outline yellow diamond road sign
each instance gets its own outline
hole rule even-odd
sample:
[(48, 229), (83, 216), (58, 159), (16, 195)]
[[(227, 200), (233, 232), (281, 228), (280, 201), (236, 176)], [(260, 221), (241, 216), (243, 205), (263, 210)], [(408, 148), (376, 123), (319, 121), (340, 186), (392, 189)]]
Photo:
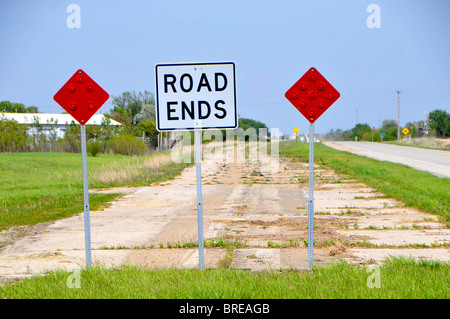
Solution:
[(294, 133), (297, 133), (301, 131), (300, 129), (294, 127)]
[(402, 131), (405, 136), (410, 132), (408, 128), (405, 127)]

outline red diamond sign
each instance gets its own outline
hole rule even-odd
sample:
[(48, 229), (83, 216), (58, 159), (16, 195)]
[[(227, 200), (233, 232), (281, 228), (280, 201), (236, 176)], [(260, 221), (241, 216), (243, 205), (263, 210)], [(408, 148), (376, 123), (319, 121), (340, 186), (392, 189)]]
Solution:
[(81, 125), (85, 125), (87, 122), (96, 112), (109, 98), (109, 94), (104, 90), (82, 70), (78, 69), (75, 73), (54, 96), (54, 99), (57, 103), (77, 120)]
[(285, 93), (285, 97), (301, 112), (310, 123), (314, 123), (340, 96), (340, 94), (313, 66)]

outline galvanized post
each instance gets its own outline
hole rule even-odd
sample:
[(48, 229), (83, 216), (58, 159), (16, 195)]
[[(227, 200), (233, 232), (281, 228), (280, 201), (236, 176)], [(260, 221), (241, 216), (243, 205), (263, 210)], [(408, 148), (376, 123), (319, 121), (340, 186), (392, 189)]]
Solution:
[(88, 175), (87, 160), (86, 137), (86, 132), (85, 125), (81, 125), (81, 141), (82, 159), (83, 181), (84, 205), (84, 215), (85, 237), (86, 263), (88, 269), (91, 265), (92, 261), (91, 252), (91, 245), (90, 222), (89, 196), (88, 187)]
[(313, 234), (314, 224), (314, 123), (310, 123), (309, 144), (310, 142), (309, 149), (309, 186), (308, 209), (308, 270), (312, 270), (313, 266), (313, 242), (314, 238)]
[(203, 210), (202, 195), (201, 164), (202, 156), (201, 129), (194, 129), (195, 138), (194, 136), (195, 142), (195, 158), (196, 166), (197, 188), (197, 207), (198, 229), (198, 239), (199, 261), (199, 269), (203, 270), (205, 266), (204, 263), (204, 249), (203, 226)]

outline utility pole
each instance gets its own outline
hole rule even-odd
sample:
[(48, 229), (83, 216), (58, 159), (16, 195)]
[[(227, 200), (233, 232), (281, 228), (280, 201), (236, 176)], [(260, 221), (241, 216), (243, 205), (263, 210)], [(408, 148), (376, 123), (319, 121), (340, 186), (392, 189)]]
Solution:
[(400, 92), (402, 91), (395, 91), (397, 92), (398, 102), (398, 130), (397, 134), (398, 136), (398, 140), (396, 141), (400, 142)]

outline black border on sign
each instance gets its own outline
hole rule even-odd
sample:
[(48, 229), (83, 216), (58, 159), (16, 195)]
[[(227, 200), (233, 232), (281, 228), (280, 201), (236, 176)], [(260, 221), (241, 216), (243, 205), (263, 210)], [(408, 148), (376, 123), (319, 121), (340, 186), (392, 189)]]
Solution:
[(155, 88), (156, 96), (156, 106), (155, 104), (157, 130), (161, 132), (166, 131), (190, 131), (196, 129), (195, 127), (181, 128), (167, 128), (161, 129), (159, 121), (159, 104), (158, 81), (158, 66), (179, 66), (202, 65), (213, 65), (228, 64), (232, 64), (233, 68), (234, 95), (235, 126), (215, 127), (201, 127), (200, 130), (211, 130), (232, 129), (236, 129), (238, 126), (237, 100), (236, 91), (236, 81), (235, 62), (198, 62), (200, 63), (192, 62), (189, 63), (161, 63), (155, 65), (155, 82), (156, 90)]

